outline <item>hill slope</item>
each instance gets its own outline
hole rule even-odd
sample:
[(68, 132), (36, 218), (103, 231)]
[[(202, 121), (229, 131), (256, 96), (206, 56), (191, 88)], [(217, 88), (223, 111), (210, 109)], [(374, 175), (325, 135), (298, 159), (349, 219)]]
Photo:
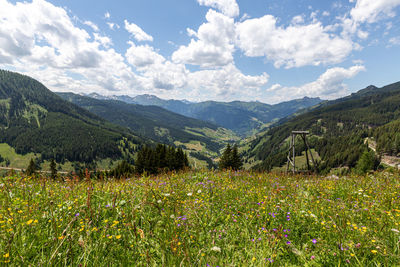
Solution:
[[(274, 105), (270, 105), (259, 102), (244, 102), (240, 101), (228, 102), (223, 102), (209, 101), (197, 103), (193, 103), (188, 101), (172, 100), (164, 100), (152, 95), (140, 95), (132, 98), (128, 96), (113, 96), (109, 98), (123, 101), (129, 103), (133, 103), (143, 105), (150, 105), (162, 107), (173, 112), (189, 117), (211, 122), (218, 125), (231, 130), (242, 136), (249, 135), (267, 124), (290, 115), (302, 109), (316, 105), (322, 101), (318, 98), (305, 98), (282, 103)], [(108, 98), (95, 94), (91, 94), (90, 97), (101, 99)]]
[(107, 158), (117, 159), (123, 157), (122, 147), (130, 145), (132, 146), (143, 143), (143, 139), (139, 138), (124, 128), (114, 125), (79, 107), (64, 100), (49, 90), (39, 82), (27, 76), (7, 71), (0, 70), (0, 142), (8, 144), (15, 149), (18, 154), (25, 154), (31, 152), (40, 153), (43, 159), (55, 158), (59, 162), (64, 160), (86, 162)]
[[(245, 152), (249, 162), (261, 169), (270, 169), (275, 166), (282, 166), (286, 161), (288, 145), (288, 138), (292, 130), (310, 130), (311, 134), (310, 142), (322, 159), (321, 167), (325, 169), (342, 166), (354, 167), (361, 154), (366, 148), (364, 141), (367, 136), (375, 137), (378, 141), (379, 152), (393, 153), (386, 145), (386, 150), (382, 148), (384, 143), (391, 140), (388, 136), (394, 136), (399, 124), (395, 121), (400, 119), (400, 82), (380, 88), (370, 86), (352, 95), (336, 100), (326, 102), (319, 107), (311, 111), (281, 122), (279, 126), (273, 128), (252, 142), (249, 150)], [(388, 129), (391, 129), (391, 134), (384, 136)], [(398, 152), (400, 148), (394, 151)], [(398, 141), (394, 140), (394, 144)]]
[(181, 146), (193, 156), (199, 153), (203, 155), (202, 160), (205, 156), (214, 157), (218, 156), (219, 152), (226, 144), (226, 142), (238, 139), (233, 132), (215, 125), (211, 123), (183, 116), (156, 106), (145, 106), (134, 104), (128, 104), (124, 102), (115, 100), (100, 100), (71, 93), (58, 93), (61, 97), (109, 121), (130, 129), (136, 133), (161, 143), (170, 144)]

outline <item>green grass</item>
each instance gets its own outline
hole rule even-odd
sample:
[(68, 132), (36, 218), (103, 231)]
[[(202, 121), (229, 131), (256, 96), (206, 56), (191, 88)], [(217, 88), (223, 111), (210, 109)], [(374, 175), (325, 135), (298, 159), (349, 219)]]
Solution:
[[(29, 153), (25, 155), (21, 155), (16, 153), (14, 148), (10, 147), (9, 145), (5, 143), (1, 143), (0, 146), (0, 155), (4, 158), (6, 158), (10, 160), (10, 166), (14, 168), (19, 168), (23, 169), (27, 167), (29, 163), (29, 161), (33, 158), (39, 157), (41, 155), (39, 154)], [(6, 167), (5, 162), (4, 162), (0, 164), (1, 167)]]
[(399, 230), (400, 216), (400, 183), (398, 173), (377, 173), (366, 176), (350, 176), (337, 179), (313, 176), (283, 176), (242, 172), (190, 172), (152, 177), (133, 177), (127, 180), (81, 181), (74, 179), (63, 182), (16, 176), (10, 176), (0, 179), (0, 263), (15, 266), (41, 265), (140, 266), (218, 266), (337, 266), (341, 265), (368, 266), (392, 266), (400, 264)]

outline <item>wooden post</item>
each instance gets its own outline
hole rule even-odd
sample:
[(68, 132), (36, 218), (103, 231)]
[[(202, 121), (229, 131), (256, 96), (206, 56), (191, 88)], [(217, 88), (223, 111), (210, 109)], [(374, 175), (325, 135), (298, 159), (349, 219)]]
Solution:
[(313, 155), (311, 149), (308, 144), (306, 136), (310, 133), (307, 131), (292, 131), (290, 142), (290, 145), (287, 158), (288, 159), (287, 166), (287, 172), (289, 172), (289, 166), (292, 165), (292, 170), (294, 175), (296, 172), (296, 167), (295, 162), (296, 164), (295, 156), (296, 158), (296, 153), (295, 146), (296, 136), (299, 135), (302, 137), (304, 144), (306, 148), (305, 154), (306, 154), (307, 167), (310, 172), (311, 169), (309, 161), (309, 158), (308, 151), (310, 154), (314, 169), (316, 170), (316, 166)]

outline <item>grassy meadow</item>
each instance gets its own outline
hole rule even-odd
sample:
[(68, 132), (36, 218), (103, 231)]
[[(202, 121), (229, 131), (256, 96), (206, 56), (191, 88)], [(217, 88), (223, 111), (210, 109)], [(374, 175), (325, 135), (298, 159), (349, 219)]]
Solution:
[(134, 177), (124, 180), (112, 180), (96, 181), (87, 179), (82, 181), (72, 177), (64, 181), (57, 181), (13, 175), (0, 179), (0, 265), (27, 266), (67, 265), (78, 266), (259, 266), (337, 266), (341, 265), (370, 266), (391, 266), (400, 264), (400, 182), (398, 173), (383, 172), (360, 176), (335, 177), (301, 176), (290, 176), (241, 172), (210, 172), (204, 171), (162, 175), (154, 177)]

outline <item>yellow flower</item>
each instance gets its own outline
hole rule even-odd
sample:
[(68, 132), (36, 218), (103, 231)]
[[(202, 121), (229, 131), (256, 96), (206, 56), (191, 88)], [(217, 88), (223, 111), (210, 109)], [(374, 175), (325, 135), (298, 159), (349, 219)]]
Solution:
[(4, 258), (8, 258), (9, 257), (9, 253), (7, 253), (3, 255)]
[(252, 261), (256, 261), (256, 258), (254, 257), (253, 256)]
[(375, 254), (379, 251), (376, 250), (371, 250), (372, 253)]
[(353, 257), (356, 255), (352, 253), (350, 255)]
[(29, 225), (34, 221), (32, 219), (28, 221), (27, 220), (26, 224)]
[(116, 238), (116, 239), (120, 239), (121, 237), (121, 235), (117, 235)]
[(375, 240), (371, 240), (372, 243), (375, 243), (377, 241)]

